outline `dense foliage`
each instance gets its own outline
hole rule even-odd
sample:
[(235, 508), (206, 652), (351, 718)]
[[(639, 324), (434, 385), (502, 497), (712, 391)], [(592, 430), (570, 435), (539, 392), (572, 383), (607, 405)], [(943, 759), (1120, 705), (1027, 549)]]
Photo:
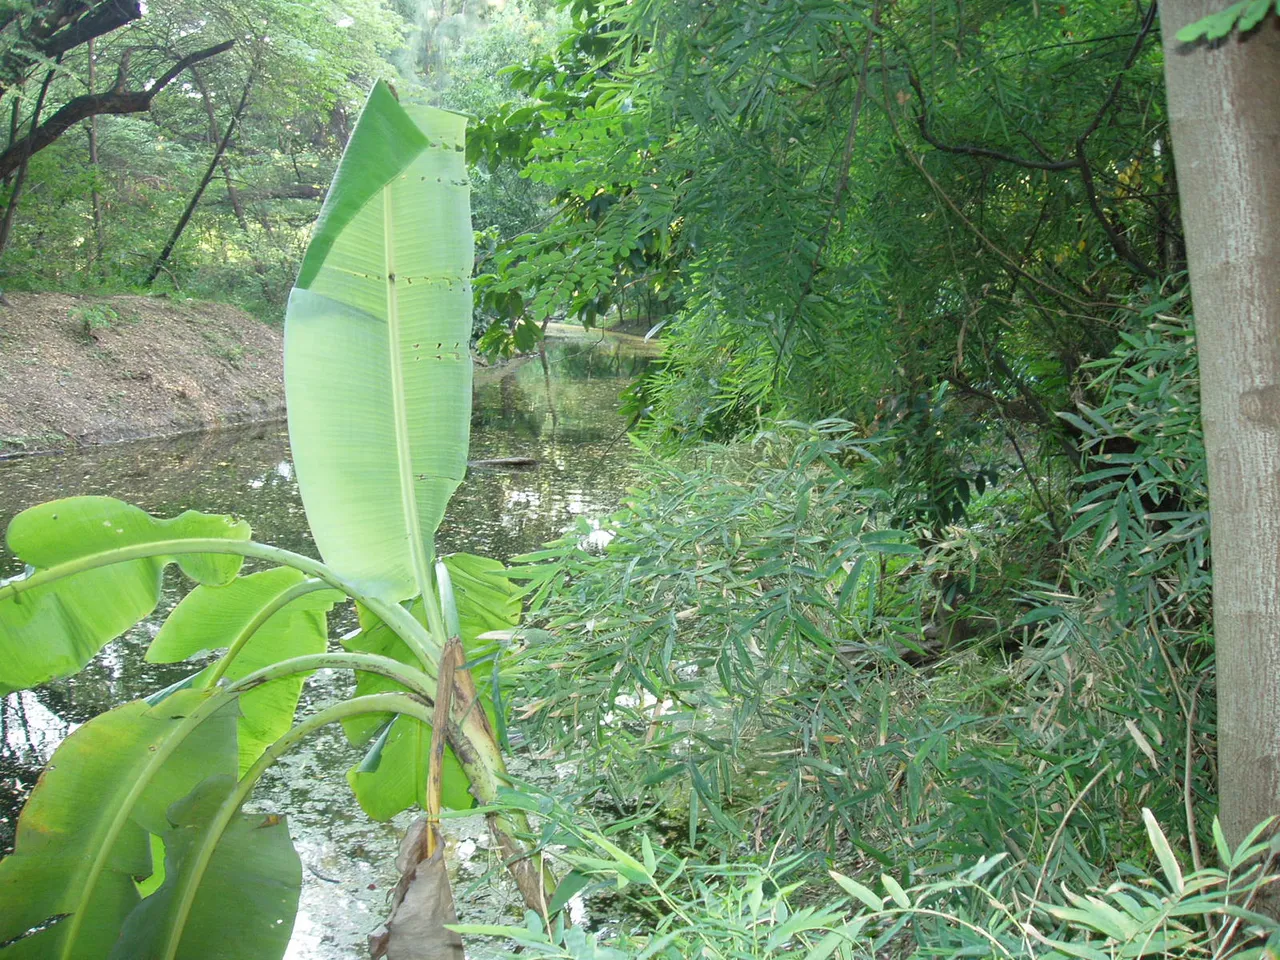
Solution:
[[(295, 4), (266, 0), (249, 4), (153, 3), (122, 28), (68, 51), (50, 70), (36, 60), (17, 84), (5, 85), (0, 112), (10, 119), (10, 147), (77, 98), (147, 85), (193, 51), (226, 48), (178, 72), (143, 112), (101, 113), (67, 127), (61, 136), (31, 155), (24, 176), (2, 167), (7, 187), (0, 198), (14, 209), (8, 244), (0, 240), (0, 287), (89, 291), (147, 289), (234, 302), (270, 320), (280, 316), (321, 201), (371, 81), (405, 72), (405, 83), (421, 87), (436, 104), (471, 113), (486, 113), (511, 98), (500, 68), (546, 44), (556, 18), (553, 10), (458, 3), (431, 8), (373, 0)], [(517, 233), (544, 216), (544, 195), (512, 174), (477, 177), (476, 223), (497, 236)], [(11, 62), (30, 42), (16, 21), (0, 32), (0, 50)], [(162, 264), (157, 261), (176, 232), (177, 242)], [(190, 205), (189, 220), (175, 231)]]
[[(1099, 888), (1155, 859), (1137, 811), (1146, 807), (1198, 866), (1212, 857), (1214, 711), (1207, 503), (1196, 362), (1154, 4), (572, 2), (573, 28), (558, 49), (511, 75), (535, 102), (489, 118), (470, 143), (477, 162), (497, 170), (510, 163), (555, 191), (557, 218), (497, 248), (495, 269), (477, 282), (494, 317), (481, 344), (502, 350), (560, 312), (591, 322), (636, 310), (666, 343), (662, 365), (630, 392), (648, 481), (599, 532), (586, 526), (527, 559), (532, 602), (549, 633), (529, 638), (525, 727), (574, 760), (578, 790), (698, 864), (717, 858), (786, 863), (789, 877), (827, 869), (924, 881), (1004, 856), (988, 905), (1048, 903), (1051, 916), (1072, 925), (1072, 889)], [(996, 919), (964, 883), (939, 895), (942, 914), (986, 933), (948, 944), (932, 918), (885, 920), (889, 941), (912, 930), (920, 950), (1023, 955), (1049, 947), (1022, 930), (1017, 948), (995, 943), (1017, 908)], [(1198, 949), (1156, 936), (1131, 955)]]
[[(524, 928), (470, 928), (519, 940), (529, 954), (554, 957), (1271, 956), (1276, 924), (1253, 910), (1278, 850), (1257, 835), (1232, 850), (1217, 825), (1208, 502), (1194, 323), (1164, 94), (1157, 3), (977, 0), (562, 0), (558, 3), (256, 4), (209, 14), (163, 3), (98, 45), (99, 59), (136, 46), (161, 59), (235, 36), (143, 115), (98, 118), (94, 161), (73, 131), (31, 156), (25, 194), (9, 179), (16, 229), (5, 255), (6, 282), (33, 287), (141, 283), (200, 180), (217, 174), (157, 283), (274, 309), (288, 293), (320, 195), (347, 136), (353, 89), (390, 70), (440, 104), (481, 116), (465, 143), (474, 190), (476, 347), (493, 355), (532, 349), (552, 318), (634, 326), (662, 340), (662, 359), (623, 396), (645, 479), (614, 516), (584, 523), (514, 566), (536, 628), (510, 632), (513, 740), (566, 773), (554, 786), (521, 784), (496, 805), (536, 814), (532, 841), (571, 871), (546, 914), (583, 890), (621, 918), (605, 935), (529, 914)], [(11, 147), (44, 98), (63, 103), (91, 80), (86, 50), (55, 64), (10, 52)], [(1250, 1), (1196, 25), (1188, 40), (1258, 27), (1274, 5)]]

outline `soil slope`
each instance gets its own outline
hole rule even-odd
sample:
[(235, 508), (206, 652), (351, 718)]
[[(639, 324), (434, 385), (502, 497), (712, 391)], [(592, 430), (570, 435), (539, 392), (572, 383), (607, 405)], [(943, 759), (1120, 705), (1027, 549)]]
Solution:
[(8, 308), (0, 307), (0, 457), (142, 437), (170, 435), (196, 429), (277, 418), (284, 413), (281, 333), (240, 310), (225, 305), (161, 297), (85, 297), (62, 294), (10, 294)]

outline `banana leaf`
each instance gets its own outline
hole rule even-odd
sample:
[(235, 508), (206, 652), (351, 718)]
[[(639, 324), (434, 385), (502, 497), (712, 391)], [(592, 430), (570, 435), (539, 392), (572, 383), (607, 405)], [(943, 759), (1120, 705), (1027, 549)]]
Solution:
[[(178, 556), (159, 556), (122, 562), (87, 570), (0, 600), (0, 696), (77, 672), (108, 643), (152, 612), (159, 600), (163, 572), (168, 563), (177, 562), (185, 574), (202, 584), (220, 585), (232, 581), (241, 566), (241, 558), (233, 555), (189, 554)], [(94, 557), (108, 559), (125, 548), (188, 538), (224, 538), (241, 541), (250, 539), (249, 524), (231, 517), (188, 511), (172, 519), (158, 519), (127, 503), (107, 497), (78, 497), (49, 502), (21, 512), (8, 524), (8, 548), (36, 571)]]
[[(374, 819), (387, 820), (414, 806), (424, 809), (431, 725), (411, 717), (374, 714), (347, 719), (342, 725), (353, 745), (373, 740), (363, 760), (348, 771), (348, 780), (363, 810)], [(470, 554), (455, 554), (442, 558), (452, 582), (464, 649), (470, 654), (484, 645), (477, 638), (484, 633), (511, 627), (519, 622), (520, 606), (515, 586), (506, 578), (502, 563)], [(358, 607), (362, 631), (342, 641), (349, 650), (386, 656), (415, 666), (415, 654), (384, 624), (366, 609)], [(446, 748), (443, 769), (443, 807), (455, 810), (469, 809), (474, 804), (466, 775), (451, 749)], [(501, 711), (495, 703), (499, 692), (492, 684), (493, 672), (479, 671), (477, 682), (491, 726), (497, 726)], [(393, 679), (357, 671), (357, 696), (403, 690)], [(415, 602), (411, 609), (418, 616), (421, 605)]]
[(385, 83), (373, 88), (339, 165), (288, 304), (285, 331), (285, 369), (290, 438), (298, 480), (310, 526), (324, 561), (339, 573), (392, 601), (430, 593), (433, 538), (449, 499), (464, 476), (469, 438), (472, 366), (469, 352), (473, 243), (464, 155), (465, 118), (421, 104), (400, 103)]
[(154, 874), (151, 838), (171, 832), (166, 810), (210, 776), (233, 776), (236, 770), (235, 703), (232, 699), (196, 729), (148, 777), (142, 776), (186, 716), (211, 696), (209, 691), (176, 692), (158, 708), (137, 700), (98, 716), (73, 732), (58, 748), (24, 808), (19, 821), (14, 852), (0, 862), (0, 941), (3, 960), (105, 960), (127, 916), (142, 902), (136, 883)]
[[(208, 777), (188, 796), (174, 803), (169, 811), (170, 829), (162, 836), (166, 855), (164, 883), (131, 912), (110, 955), (110, 960), (278, 960), (287, 950), (296, 914), (302, 881), (300, 860), (291, 842), (286, 820), (278, 815), (236, 813), (224, 828), (219, 827), (214, 813), (236, 786), (234, 776)], [(221, 830), (209, 862), (200, 864), (194, 853), (208, 832)], [(195, 885), (190, 904), (182, 902), (186, 883)]]
[[(260, 614), (284, 599), (288, 603), (257, 626), (222, 675), (226, 680), (235, 681), (263, 667), (292, 657), (325, 652), (328, 638), (326, 613), (346, 596), (334, 589), (320, 589), (292, 596), (290, 592), (317, 585), (292, 568), (280, 567), (241, 577), (224, 586), (197, 586), (173, 609), (148, 649), (145, 660), (155, 663), (179, 662), (204, 652), (229, 647), (249, 631)], [(239, 698), (241, 715), (238, 723), (239, 771), (243, 774), (272, 742), (290, 730), (306, 674), (298, 673), (266, 682), (242, 693)], [(191, 685), (201, 688), (212, 666), (192, 679)]]

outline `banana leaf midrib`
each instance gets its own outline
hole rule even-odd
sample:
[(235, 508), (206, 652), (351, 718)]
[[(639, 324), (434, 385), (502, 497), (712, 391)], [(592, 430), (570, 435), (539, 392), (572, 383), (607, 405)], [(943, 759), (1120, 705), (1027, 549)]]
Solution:
[(394, 233), (395, 219), (393, 199), (388, 184), (382, 188), (385, 279), (386, 285), (389, 358), (402, 509), (404, 513), (419, 595), (429, 601), (430, 595), (429, 554), (432, 545), (423, 541), (426, 537), (413, 535), (421, 529), (414, 491), (412, 442), (409, 432), (404, 385), (403, 350), (401, 339), (399, 307), (397, 294)]

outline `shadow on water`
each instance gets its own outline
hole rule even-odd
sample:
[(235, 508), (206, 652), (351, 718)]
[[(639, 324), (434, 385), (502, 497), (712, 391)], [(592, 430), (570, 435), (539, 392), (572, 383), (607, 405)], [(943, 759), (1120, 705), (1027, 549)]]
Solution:
[[(617, 413), (618, 393), (643, 370), (647, 358), (609, 339), (599, 342), (549, 342), (545, 353), (502, 370), (478, 370), (472, 421), (472, 459), (533, 457), (540, 466), (532, 470), (473, 469), (455, 496), (437, 540), (442, 552), (469, 551), (505, 560), (559, 535), (580, 516), (598, 516), (613, 510), (631, 479), (621, 433), (627, 425)], [(241, 515), (253, 524), (255, 539), (315, 556), (291, 464), (285, 425), (281, 423), (240, 430), (106, 447), (74, 454), (0, 462), (0, 530), (20, 509), (55, 498), (89, 494), (112, 495), (165, 517), (189, 509)], [(286, 811), (304, 867), (304, 892), (288, 956), (292, 960), (334, 960), (367, 956), (363, 938), (384, 916), (395, 849), (409, 814), (389, 824), (371, 823), (359, 810), (346, 785), (345, 770), (360, 757), (332, 727), (277, 764), (255, 796), (259, 806)], [(148, 694), (193, 672), (191, 664), (147, 664), (142, 657), (159, 624), (187, 587), (171, 569), (158, 612), (111, 645), (80, 674), (0, 699), (0, 855), (11, 850), (17, 811), (56, 745), (79, 725), (115, 705)], [(518, 897), (504, 884), (474, 883), (499, 864), (481, 817), (447, 823), (459, 909), (470, 922), (492, 922), (513, 910)], [(349, 691), (350, 677), (327, 672), (308, 681), (303, 705)], [(332, 637), (355, 627), (349, 605), (330, 615)], [(20, 565), (0, 547), (0, 578), (20, 572)]]

